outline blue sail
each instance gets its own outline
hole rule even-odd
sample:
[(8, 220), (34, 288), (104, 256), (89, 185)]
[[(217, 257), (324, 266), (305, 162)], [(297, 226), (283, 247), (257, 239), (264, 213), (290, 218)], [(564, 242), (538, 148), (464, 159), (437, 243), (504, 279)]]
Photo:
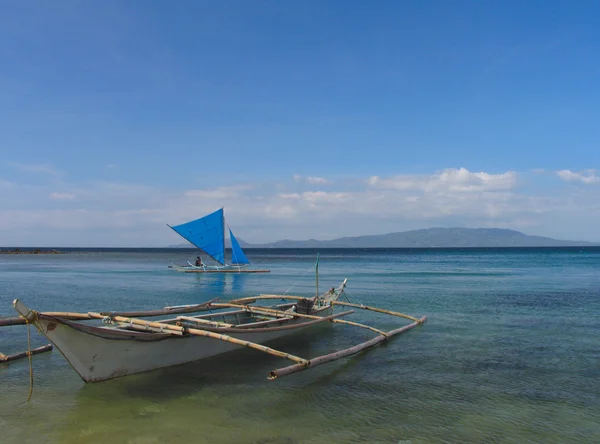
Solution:
[(248, 264), (250, 263), (240, 246), (237, 240), (230, 229), (229, 229), (232, 251), (232, 265), (239, 264)]
[(194, 245), (202, 250), (217, 262), (223, 265), (225, 261), (224, 222), (223, 210), (222, 208), (206, 216), (180, 225), (170, 227), (180, 235)]

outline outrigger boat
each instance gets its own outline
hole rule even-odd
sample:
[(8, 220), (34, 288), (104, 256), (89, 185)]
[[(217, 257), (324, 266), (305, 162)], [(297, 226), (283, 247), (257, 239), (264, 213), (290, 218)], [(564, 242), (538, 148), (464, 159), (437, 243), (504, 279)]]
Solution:
[[(21, 317), (6, 321), (5, 325), (32, 324), (56, 347), (85, 382), (97, 382), (194, 361), (245, 347), (289, 360), (291, 365), (273, 370), (268, 375), (268, 379), (274, 379), (355, 354), (425, 322), (427, 317), (417, 318), (392, 311), (338, 300), (345, 290), (347, 279), (340, 286), (312, 297), (267, 294), (220, 303), (214, 300), (195, 305), (169, 307), (159, 310), (131, 312), (43, 313), (30, 309), (17, 298), (12, 304)], [(336, 323), (367, 329), (378, 334), (374, 338), (350, 348), (314, 358), (304, 358), (263, 345), (268, 341), (324, 323)], [(366, 310), (409, 319), (412, 323), (387, 332), (374, 327), (342, 319), (356, 310), (350, 310), (334, 313), (335, 306)], [(273, 305), (255, 305), (258, 301), (281, 300), (287, 301)], [(141, 317), (172, 316), (167, 319), (152, 322)], [(210, 310), (211, 313), (192, 316), (188, 314)], [(96, 320), (96, 325), (90, 325), (89, 320)]]
[(195, 265), (188, 261), (186, 265), (170, 265), (169, 267), (181, 272), (204, 273), (225, 273), (229, 272), (244, 273), (266, 273), (271, 270), (249, 269), (250, 263), (239, 243), (230, 228), (227, 226), (231, 245), (231, 263), (227, 264), (225, 260), (225, 241), (226, 225), (223, 207), (218, 210), (198, 219), (182, 224), (174, 226), (167, 225), (185, 239), (214, 260), (214, 265)]

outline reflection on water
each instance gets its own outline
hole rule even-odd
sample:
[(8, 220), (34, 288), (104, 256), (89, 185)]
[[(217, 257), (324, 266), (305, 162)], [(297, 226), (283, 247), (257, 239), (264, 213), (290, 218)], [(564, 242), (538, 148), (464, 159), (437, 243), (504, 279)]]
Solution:
[(248, 280), (254, 278), (248, 273), (188, 273), (195, 277), (198, 287), (207, 292), (218, 296), (227, 295), (232, 295), (234, 296), (245, 290), (245, 284)]
[[(321, 252), (320, 282), (324, 289), (349, 277), (348, 296), (353, 300), (429, 318), (425, 325), (365, 353), (273, 381), (266, 380), (267, 372), (288, 362), (246, 349), (197, 362), (96, 384), (84, 384), (57, 351), (34, 357), (35, 388), (32, 403), (24, 403), (28, 392), (28, 361), (0, 366), (0, 443), (101, 443), (160, 443), (182, 441), (193, 443), (340, 443), (535, 442), (600, 442), (599, 359), (597, 318), (600, 311), (600, 252), (592, 249), (583, 253), (561, 250), (494, 252)], [(182, 262), (188, 253), (145, 251), (78, 253), (49, 257), (0, 257), (0, 315), (13, 315), (9, 302), (16, 296), (39, 310), (130, 310), (199, 302), (216, 297), (227, 299), (266, 293), (314, 294), (314, 255), (309, 252), (265, 252), (250, 259), (273, 270), (268, 274), (178, 274), (165, 265)], [(370, 332), (337, 325), (322, 325), (305, 335), (301, 333), (276, 341), (273, 346), (301, 356), (312, 357), (350, 346), (372, 337)], [(0, 328), (0, 352), (10, 353), (26, 349), (25, 327)], [(398, 325), (398, 320), (367, 312), (355, 319), (387, 329)], [(33, 347), (46, 342), (33, 333)]]

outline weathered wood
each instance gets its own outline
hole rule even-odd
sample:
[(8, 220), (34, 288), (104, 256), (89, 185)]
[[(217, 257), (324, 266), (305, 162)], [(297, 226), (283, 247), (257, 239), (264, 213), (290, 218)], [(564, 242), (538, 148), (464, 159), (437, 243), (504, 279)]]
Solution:
[[(298, 322), (272, 327), (260, 327), (240, 329), (237, 326), (229, 328), (225, 327), (215, 327), (203, 326), (201, 330), (211, 331), (217, 333), (224, 333), (236, 335), (251, 333), (271, 333), (277, 331), (292, 330), (309, 327), (316, 324), (333, 320), (342, 316), (346, 316), (355, 311), (353, 310), (338, 313), (328, 316), (319, 317), (318, 319), (308, 320), (305, 322)], [(289, 318), (285, 320), (289, 322)]]
[(101, 315), (108, 316), (113, 315), (129, 317), (149, 317), (183, 313), (189, 313), (208, 310), (210, 304), (218, 300), (218, 298), (211, 299), (212, 300), (198, 304), (185, 306), (173, 307), (166, 307), (162, 309), (141, 311), (120, 311), (100, 312)]
[(332, 322), (339, 323), (349, 325), (370, 330), (378, 334), (385, 336), (387, 335), (387, 333), (383, 331), (373, 327), (363, 324), (345, 320), (335, 320)]
[(24, 318), (17, 317), (15, 318), (6, 318), (0, 319), (0, 327), (16, 325), (21, 325), (26, 324), (26, 322)]
[[(170, 314), (189, 313), (208, 310), (208, 306), (212, 303), (218, 300), (218, 297), (209, 301), (199, 304), (175, 307), (165, 307), (164, 309), (140, 311), (122, 312), (100, 312), (105, 316), (115, 315), (133, 317), (149, 317), (166, 315)], [(41, 312), (40, 315), (46, 315), (59, 318), (74, 320), (87, 320), (92, 319), (88, 314), (71, 312)], [(23, 317), (0, 319), (0, 327), (15, 325), (26, 325), (26, 320)]]
[(205, 319), (209, 319), (223, 317), (238, 314), (244, 313), (247, 311), (243, 310), (231, 310), (233, 311), (220, 312), (201, 315), (195, 316), (192, 317), (196, 318)]
[[(212, 304), (212, 306), (220, 306), (224, 305), (232, 307), (240, 308), (245, 307), (248, 311), (256, 313), (260, 313), (271, 314), (277, 316), (293, 316), (310, 319), (317, 319), (321, 317), (317, 316), (304, 314), (302, 314), (295, 312), (283, 311), (269, 308), (249, 306), (238, 305), (230, 303), (218, 303), (216, 304)], [(372, 327), (366, 325), (344, 320), (337, 319), (333, 319), (331, 322), (355, 326), (368, 329), (373, 331), (381, 335), (385, 335), (386, 333), (382, 331)], [(348, 314), (352, 313), (351, 310)]]
[[(293, 323), (286, 325), (271, 327), (261, 327), (241, 329), (236, 326), (231, 328), (203, 326), (202, 329), (208, 331), (219, 333), (244, 334), (251, 333), (265, 333), (279, 331), (290, 330), (308, 327), (318, 323), (322, 323), (328, 321), (332, 321), (336, 318), (348, 315), (355, 312), (353, 310), (348, 310), (350, 311), (337, 313), (329, 316), (318, 317), (317, 319), (312, 320), (308, 320), (305, 322), (297, 323)], [(289, 318), (285, 320), (289, 322)]]
[[(201, 329), (184, 327), (158, 322), (147, 321), (139, 319), (119, 316), (112, 316), (113, 321), (120, 322), (130, 323), (138, 325), (145, 325), (159, 328), (164, 327), (165, 330), (177, 331), (193, 335), (206, 337), (227, 342), (261, 351), (266, 353), (293, 361), (299, 363), (303, 363), (307, 362), (305, 359), (259, 344), (253, 342), (231, 337), (230, 336)], [(97, 319), (103, 319), (105, 316), (99, 313), (89, 312), (90, 317)]]
[(312, 315), (302, 314), (296, 312), (280, 310), (272, 308), (264, 307), (256, 307), (252, 306), (233, 303), (214, 303), (210, 305), (213, 307), (227, 308), (226, 307), (243, 309), (249, 312), (258, 313), (263, 313), (276, 315), (283, 316), (292, 316), (308, 318), (312, 319), (320, 317)]
[(386, 336), (380, 335), (370, 340), (355, 346), (329, 354), (320, 356), (309, 360), (307, 364), (302, 364), (302, 363), (291, 365), (287, 367), (276, 369), (270, 372), (267, 379), (273, 380), (277, 378), (301, 371), (359, 353), (361, 351), (374, 346), (381, 342), (386, 340), (393, 336), (400, 334), (421, 324), (428, 318), (422, 317), (421, 319), (406, 326), (387, 332)]
[[(230, 311), (219, 313), (213, 313), (201, 315), (193, 316), (190, 316), (197, 319), (209, 319), (225, 317), (230, 315), (234, 315), (237, 313), (247, 313), (247, 311), (245, 310), (236, 310), (234, 311)], [(168, 323), (172, 323), (177, 322), (177, 318), (171, 318), (167, 319), (164, 319), (159, 322)]]
[(209, 320), (186, 316), (180, 316), (176, 318), (179, 321), (186, 321), (192, 323), (204, 324), (217, 326), (224, 327), (232, 327), (235, 325), (223, 322)]
[(117, 326), (124, 329), (154, 333), (159, 333), (183, 336), (183, 333), (170, 330), (166, 330), (163, 328), (158, 328), (150, 326), (135, 325), (127, 323), (119, 322)]
[(276, 299), (284, 299), (282, 300), (288, 299), (295, 300), (308, 299), (307, 297), (299, 296), (280, 295), (264, 294), (259, 295), (261, 296), (257, 296), (235, 299), (230, 301), (231, 303), (242, 304), (248, 304), (253, 303), (257, 300)]
[(11, 355), (5, 355), (0, 352), (0, 363), (8, 362), (23, 358), (29, 356), (30, 354), (32, 355), (45, 352), (52, 350), (53, 346), (50, 344), (45, 345), (32, 350), (19, 353)]
[(332, 304), (334, 305), (347, 306), (367, 310), (386, 314), (401, 317), (412, 320), (416, 322), (421, 322), (419, 319), (405, 314), (392, 311), (375, 307), (370, 306), (366, 306), (362, 304), (357, 304), (337, 301), (333, 301)]
[[(67, 319), (76, 320), (87, 320), (92, 319), (86, 314), (66, 312), (45, 312), (41, 314)], [(13, 325), (24, 325), (27, 323), (26, 318), (20, 317), (18, 318), (11, 318), (0, 321), (0, 327), (4, 326)], [(1, 321), (10, 321), (6, 324)]]
[(235, 328), (241, 329), (245, 329), (254, 328), (260, 326), (264, 326), (274, 324), (279, 324), (287, 322), (290, 322), (288, 321), (294, 318), (292, 317), (283, 317), (276, 319), (272, 319), (243, 324), (236, 325)]

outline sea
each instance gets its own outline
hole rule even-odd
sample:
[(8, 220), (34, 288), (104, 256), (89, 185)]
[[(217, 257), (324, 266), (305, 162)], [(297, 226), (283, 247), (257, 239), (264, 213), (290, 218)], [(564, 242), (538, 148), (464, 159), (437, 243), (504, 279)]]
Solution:
[[(376, 306), (428, 319), (424, 324), (360, 354), (271, 381), (267, 379), (268, 372), (289, 362), (247, 348), (201, 361), (94, 384), (85, 384), (57, 350), (32, 356), (33, 394), (29, 402), (30, 368), (27, 358), (0, 366), (0, 443), (199, 443), (282, 444), (305, 443), (600, 443), (600, 248), (432, 249), (284, 249), (246, 250), (253, 268), (271, 270), (264, 274), (190, 274), (177, 272), (167, 266), (195, 259), (196, 251), (183, 249), (60, 249), (64, 254), (0, 255), (0, 317), (13, 317), (12, 300), (16, 298), (38, 311), (102, 311), (147, 309), (202, 302), (218, 297), (223, 301), (262, 293), (312, 296), (316, 291), (316, 258), (319, 253), (318, 282), (320, 293), (348, 279), (346, 297), (352, 302)], [(308, 358), (347, 348), (374, 337), (373, 331), (329, 323), (308, 334), (299, 333), (271, 343), (272, 347)], [(9, 354), (27, 350), (27, 326), (0, 327), (0, 353)], [(393, 329), (411, 321), (357, 309), (350, 319), (384, 329)], [(45, 345), (48, 341), (32, 328), (31, 347)]]

